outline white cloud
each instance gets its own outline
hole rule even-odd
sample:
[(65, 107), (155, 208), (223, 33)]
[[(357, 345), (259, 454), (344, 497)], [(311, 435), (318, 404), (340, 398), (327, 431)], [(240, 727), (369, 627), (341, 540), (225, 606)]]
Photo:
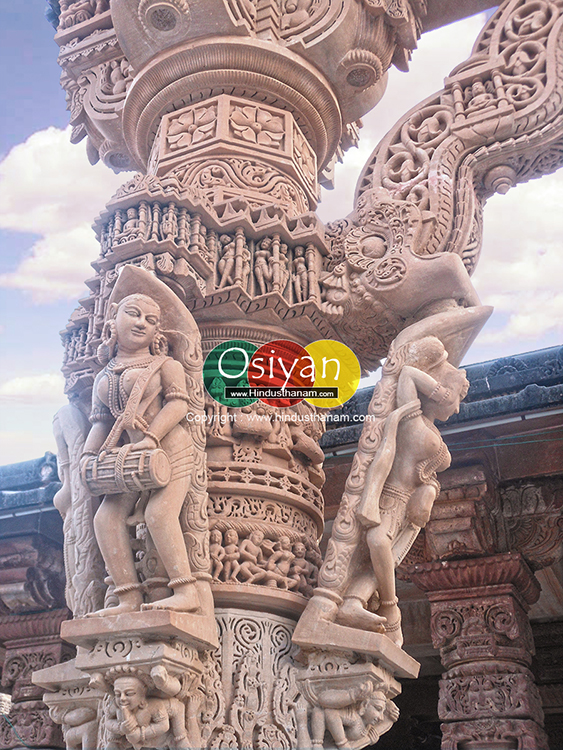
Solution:
[(492, 322), (480, 338), (481, 345), (501, 344), (511, 347), (514, 353), (537, 347), (537, 342), (549, 334), (555, 334), (563, 340), (563, 297), (561, 280), (563, 276), (563, 255), (561, 251), (561, 238), (563, 234), (563, 215), (559, 207), (563, 204), (563, 173), (557, 173), (515, 188), (505, 196), (494, 196), (489, 202), (485, 211), (484, 243), (481, 257), (473, 281), (483, 303), (493, 305), (503, 324)]
[(82, 293), (84, 279), (91, 275), (88, 263), (97, 256), (98, 246), (90, 226), (96, 215), (121, 183), (126, 179), (126, 175), (115, 175), (101, 163), (92, 167), (87, 160), (85, 142), (74, 146), (69, 139), (70, 129), (62, 130), (52, 127), (35, 133), (23, 143), (14, 147), (0, 164), (0, 228), (37, 234), (42, 238), (33, 244), (28, 255), (14, 271), (0, 276), (0, 286), (20, 289), (31, 293), (34, 302), (47, 302), (59, 299), (74, 299)]
[(60, 373), (44, 373), (46, 374), (16, 377), (0, 384), (0, 402), (24, 402), (28, 405), (32, 403), (37, 404), (63, 404), (66, 400), (64, 396), (64, 379)]
[(21, 462), (42, 456), (47, 450), (56, 454), (56, 444), (52, 433), (48, 432), (26, 431), (20, 430), (18, 431), (0, 431), (0, 454), (2, 457), (2, 465)]
[(35, 303), (48, 303), (57, 299), (74, 299), (83, 293), (83, 281), (94, 274), (89, 262), (97, 256), (99, 246), (89, 225), (82, 225), (64, 231), (48, 234), (32, 245), (29, 255), (22, 261), (14, 272), (0, 275), (0, 285), (9, 288), (18, 289), (30, 293)]

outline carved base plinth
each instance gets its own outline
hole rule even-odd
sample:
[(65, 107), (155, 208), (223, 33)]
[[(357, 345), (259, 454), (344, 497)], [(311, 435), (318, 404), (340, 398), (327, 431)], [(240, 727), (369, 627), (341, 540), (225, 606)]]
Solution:
[(541, 727), (533, 721), (525, 720), (497, 720), (489, 719), (483, 720), (462, 722), (442, 725), (443, 738), (442, 743), (442, 750), (457, 750), (462, 747), (466, 750), (549, 750), (546, 734)]
[(69, 661), (49, 667), (34, 673), (33, 680), (36, 685), (47, 690), (43, 697), (43, 702), (48, 706), (50, 719), (57, 724), (61, 724), (65, 743), (69, 747), (80, 747), (85, 750), (97, 747), (99, 723), (99, 708), (105, 692), (89, 685), (90, 676), (78, 670), (74, 659)]
[[(34, 675), (34, 682), (52, 691), (44, 696), (52, 718), (62, 724), (67, 747), (88, 750), (95, 747), (204, 747), (201, 732), (201, 714), (206, 712), (205, 698), (211, 694), (205, 679), (212, 666), (209, 651), (201, 651), (202, 642), (194, 643), (180, 615), (164, 611), (157, 611), (102, 618), (71, 621), (66, 634), (81, 643), (75, 661), (43, 670)], [(117, 627), (116, 620), (121, 620), (122, 630)]]
[(211, 586), (217, 608), (235, 606), (259, 612), (270, 612), (283, 616), (298, 618), (307, 604), (307, 600), (302, 594), (280, 589), (248, 584), (226, 583), (215, 583)]
[(100, 640), (124, 637), (157, 638), (176, 638), (187, 642), (198, 648), (214, 648), (218, 645), (215, 621), (210, 617), (163, 610), (151, 610), (153, 611), (127, 613), (100, 618), (96, 617), (78, 619), (64, 622), (61, 628), (61, 638), (75, 644), (89, 648)]
[(352, 652), (366, 655), (396, 676), (410, 678), (414, 678), (418, 676), (420, 666), (418, 662), (411, 657), (384, 634), (361, 630), (337, 624), (323, 619), (320, 615), (318, 618), (309, 617), (304, 625), (303, 620), (297, 625), (293, 638), (293, 642), (304, 649), (317, 649)]

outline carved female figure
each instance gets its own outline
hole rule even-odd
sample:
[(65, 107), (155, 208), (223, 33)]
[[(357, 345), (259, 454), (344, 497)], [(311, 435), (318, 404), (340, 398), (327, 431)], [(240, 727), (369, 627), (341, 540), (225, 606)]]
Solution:
[(457, 410), (469, 387), (465, 372), (457, 369), (448, 357), (457, 362), (490, 313), (488, 308), (453, 308), (414, 324), (402, 332), (393, 343), (369, 408), (373, 421), (366, 421), (320, 572), (318, 586), (299, 622), (294, 637), (296, 644), (310, 645), (318, 642), (309, 633), (336, 626), (345, 626), (338, 637), (353, 640), (353, 629), (386, 633), (398, 646), (402, 643), (394, 570), (408, 552), (420, 530), (428, 521), (439, 490), (436, 473), (449, 467), (450, 455), (434, 422), (435, 418), (445, 422)]
[(305, 255), (305, 248), (302, 246), (297, 246), (294, 250), (294, 260), (291, 262), (293, 274), (293, 281), (295, 296), (295, 301), (300, 303), (306, 301), (308, 298), (308, 270)]
[[(448, 468), (451, 458), (438, 430), (434, 425), (435, 418), (444, 421), (457, 412), (469, 386), (464, 370), (459, 370), (449, 364), (444, 346), (435, 337), (426, 337), (412, 346), (397, 381), (396, 407), (385, 421), (381, 449), (367, 471), (365, 486), (356, 514), (365, 531), (365, 537), (373, 570), (363, 571), (348, 587), (338, 617), (339, 622), (371, 630), (384, 623), (387, 635), (397, 642), (402, 642), (394, 573), (397, 546), (401, 544), (403, 532), (407, 531), (407, 552), (420, 529), (426, 525), (440, 488), (435, 474)], [(378, 615), (367, 611), (367, 603), (376, 591), (379, 598)]]
[[(166, 485), (139, 492), (127, 489), (106, 494), (94, 519), (96, 538), (119, 599), (118, 606), (99, 611), (99, 616), (152, 608), (194, 611), (201, 607), (179, 516), (187, 496), (198, 490), (194, 485), (194, 465), (197, 461), (199, 449), (193, 430), (185, 419), (188, 409), (202, 399), (201, 386), (185, 367), (185, 354), (192, 354), (192, 364), (198, 361), (199, 341), (190, 341), (183, 331), (168, 331), (168, 338), (161, 332), (161, 308), (153, 297), (134, 292), (110, 302), (109, 316), (104, 327), (104, 341), (99, 350), (99, 357), (109, 360), (94, 381), (91, 421), (92, 426), (84, 447), (82, 470), (85, 477), (93, 460), (102, 461), (107, 453), (120, 444), (131, 445), (126, 455), (160, 449), (170, 463), (170, 478)], [(127, 521), (134, 511), (136, 518), (141, 510), (157, 552), (168, 575), (173, 595), (155, 602), (143, 604), (142, 584), (138, 580)], [(131, 287), (131, 277), (151, 275), (127, 266), (115, 287)], [(192, 539), (200, 548), (204, 566), (208, 566), (206, 529), (201, 528), (200, 540)], [(167, 356), (168, 340), (183, 361)], [(151, 287), (163, 287), (166, 294), (175, 295), (152, 276)], [(135, 483), (135, 472), (130, 470), (129, 481)]]
[(235, 241), (228, 235), (221, 235), (220, 241), (224, 248), (222, 256), (218, 263), (219, 281), (218, 288), (234, 285), (236, 256)]
[(254, 272), (259, 289), (259, 293), (263, 295), (270, 291), (273, 274), (271, 263), (271, 246), (272, 242), (270, 238), (264, 238), (260, 244), (260, 249), (255, 250), (254, 259)]

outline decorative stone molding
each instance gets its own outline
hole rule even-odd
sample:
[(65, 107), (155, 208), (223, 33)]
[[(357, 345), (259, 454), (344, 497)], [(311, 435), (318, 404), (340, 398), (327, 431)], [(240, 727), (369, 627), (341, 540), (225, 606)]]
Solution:
[(534, 570), (551, 566), (560, 560), (563, 555), (563, 521), (561, 515), (561, 509), (563, 505), (563, 482), (558, 478), (548, 478), (543, 480), (525, 481), (501, 487), (499, 491), (510, 547), (520, 552)]
[[(1, 689), (11, 694), (13, 703), (9, 718), (24, 741), (33, 746), (64, 747), (63, 739), (56, 725), (49, 717), (41, 700), (43, 691), (32, 682), (32, 675), (36, 670), (52, 667), (71, 658), (74, 654), (74, 648), (62, 642), (59, 633), (61, 625), (71, 614), (65, 609), (39, 613), (19, 615), (12, 614), (0, 617), (0, 640), (4, 646)], [(6, 720), (2, 717), (0, 721), (0, 747), (5, 748), (19, 747), (22, 741), (16, 736)]]
[[(10, 720), (19, 735), (28, 746), (40, 748), (61, 748), (65, 747), (61, 730), (49, 717), (49, 710), (42, 701), (26, 701), (18, 704), (14, 704), (10, 713)], [(4, 750), (21, 746), (21, 741), (15, 734), (13, 730), (4, 717), (0, 717), (0, 747)]]
[[(505, 192), (511, 185), (554, 170), (561, 164), (561, 85), (558, 47), (560, 7), (545, 1), (538, 7), (517, 1), (503, 3), (502, 10), (492, 16), (479, 39), (470, 58), (453, 71), (442, 91), (404, 116), (383, 140), (365, 166), (357, 187), (355, 211), (346, 219), (335, 222), (327, 228), (334, 244), (326, 283), (326, 310), (343, 339), (356, 349), (371, 350), (371, 362), (380, 357), (410, 314), (421, 316), (430, 300), (417, 296), (418, 311), (400, 310), (401, 290), (434, 288), (423, 281), (425, 271), (442, 279), (443, 299), (452, 298), (465, 305), (477, 303), (464, 270), (472, 274), (481, 246), (483, 204), (493, 191)], [(384, 226), (373, 225), (374, 209), (390, 202), (403, 218), (399, 243), (389, 243)], [(364, 322), (362, 339), (350, 321), (350, 316)], [(358, 245), (363, 265), (354, 262), (356, 249), (347, 245)], [(382, 279), (370, 277), (368, 269), (381, 269)], [(463, 263), (456, 263), (450, 255), (456, 255)]]

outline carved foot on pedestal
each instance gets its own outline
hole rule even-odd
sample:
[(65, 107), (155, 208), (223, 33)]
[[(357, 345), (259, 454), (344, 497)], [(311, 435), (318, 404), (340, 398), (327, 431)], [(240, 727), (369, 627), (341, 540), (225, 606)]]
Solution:
[(368, 611), (364, 607), (360, 599), (351, 597), (344, 599), (343, 603), (340, 607), (336, 619), (336, 623), (362, 630), (367, 630), (371, 632), (384, 633), (386, 629), (387, 618)]
[(200, 609), (200, 603), (197, 589), (194, 582), (176, 584), (172, 580), (169, 585), (174, 589), (174, 593), (171, 597), (167, 597), (150, 603), (146, 603), (141, 606), (141, 611), (148, 611), (156, 609), (166, 610), (178, 612), (194, 612)]
[(140, 585), (135, 585), (134, 589), (120, 592), (116, 587), (115, 592), (119, 598), (119, 603), (118, 605), (102, 609), (85, 615), (88, 618), (102, 618), (108, 616), (130, 613), (139, 611), (142, 605), (143, 597), (140, 589)]

